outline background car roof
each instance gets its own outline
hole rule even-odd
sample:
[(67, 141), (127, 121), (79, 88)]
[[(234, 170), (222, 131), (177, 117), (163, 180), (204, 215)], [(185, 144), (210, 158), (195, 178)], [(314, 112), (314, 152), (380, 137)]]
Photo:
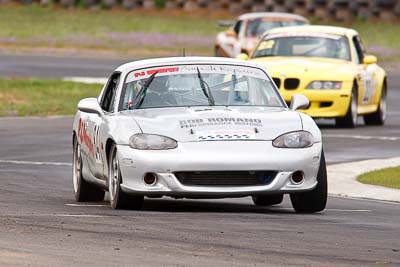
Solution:
[(279, 12), (252, 12), (254, 13), (249, 13), (243, 14), (238, 17), (239, 20), (244, 20), (262, 18), (269, 18), (267, 17), (276, 18), (290, 18), (292, 19), (304, 21), (308, 23), (308, 21), (305, 17), (298, 15), (289, 13)]
[(263, 68), (257, 64), (253, 62), (236, 59), (219, 57), (195, 57), (189, 56), (191, 57), (170, 57), (149, 59), (139, 60), (127, 63), (120, 66), (115, 71), (124, 72), (129, 71), (137, 69), (153, 67), (160, 66), (182, 64), (220, 64), (239, 65), (244, 66), (255, 67), (261, 69)]
[(310, 25), (303, 25), (299, 26), (295, 26), (276, 28), (270, 30), (263, 34), (263, 36), (270, 34), (282, 33), (295, 32), (301, 32), (308, 33), (313, 32), (317, 33), (334, 34), (346, 36), (352, 36), (357, 35), (357, 32), (353, 29), (349, 28), (332, 26)]

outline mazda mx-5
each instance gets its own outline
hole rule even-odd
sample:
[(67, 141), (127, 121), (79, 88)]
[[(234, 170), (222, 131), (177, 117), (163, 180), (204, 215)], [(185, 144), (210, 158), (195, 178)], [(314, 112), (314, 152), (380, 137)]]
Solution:
[(251, 196), (255, 205), (265, 206), (282, 203), (283, 194), (289, 194), (294, 209), (298, 212), (309, 213), (323, 211), (327, 200), (327, 177), (320, 130), (309, 115), (296, 112), (297, 108), (305, 108), (308, 104), (307, 98), (301, 95), (293, 95), (290, 108), (287, 106), (269, 75), (255, 63), (235, 59), (204, 57), (184, 57), (135, 61), (118, 67), (112, 74), (98, 97), (83, 99), (79, 103), (73, 126), (73, 188), (77, 201), (102, 201), (108, 191), (111, 207), (117, 209), (125, 208), (140, 209), (145, 197), (202, 198), (223, 198)]

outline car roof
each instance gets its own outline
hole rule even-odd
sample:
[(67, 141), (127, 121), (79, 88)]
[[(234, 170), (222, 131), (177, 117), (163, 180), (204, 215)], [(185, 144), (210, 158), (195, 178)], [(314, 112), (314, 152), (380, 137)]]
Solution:
[(277, 28), (272, 29), (266, 32), (264, 35), (273, 34), (293, 32), (300, 33), (304, 32), (305, 33), (316, 33), (333, 34), (347, 36), (353, 36), (358, 34), (354, 29), (342, 27), (333, 26), (311, 25), (303, 25), (299, 26), (293, 26)]
[(240, 15), (238, 18), (240, 20), (244, 20), (262, 18), (289, 18), (308, 22), (308, 21), (305, 17), (298, 15), (290, 13), (278, 12), (251, 12), (253, 13), (248, 13)]
[(192, 56), (188, 57), (172, 57), (158, 58), (139, 60), (126, 63), (118, 67), (115, 71), (124, 72), (129, 71), (137, 69), (154, 67), (161, 66), (169, 65), (188, 64), (218, 64), (239, 65), (243, 66), (254, 67), (262, 69), (260, 66), (253, 62), (236, 59), (220, 57), (197, 57)]

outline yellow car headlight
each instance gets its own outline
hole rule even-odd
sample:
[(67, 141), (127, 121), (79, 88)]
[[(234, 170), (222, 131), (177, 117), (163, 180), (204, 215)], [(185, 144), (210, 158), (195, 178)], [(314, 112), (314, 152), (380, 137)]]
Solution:
[(336, 90), (341, 89), (342, 83), (343, 82), (333, 81), (312, 81), (306, 88), (306, 89), (323, 90), (332, 90), (330, 89)]

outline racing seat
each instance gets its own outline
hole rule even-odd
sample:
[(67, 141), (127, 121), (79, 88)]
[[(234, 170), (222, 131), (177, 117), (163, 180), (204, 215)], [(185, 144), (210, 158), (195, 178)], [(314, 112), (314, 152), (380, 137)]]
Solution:
[(172, 93), (165, 93), (160, 95), (160, 94), (153, 92), (148, 92), (143, 102), (142, 107), (157, 107), (172, 106), (176, 106), (177, 102), (175, 98)]
[(169, 92), (162, 94), (161, 97), (165, 104), (164, 105), (172, 106), (176, 106), (177, 104), (176, 98), (175, 97), (173, 93)]
[(161, 96), (156, 93), (152, 92), (148, 92), (141, 106), (144, 107), (148, 107), (146, 108), (152, 107), (156, 107), (165, 106), (165, 102), (163, 100)]

